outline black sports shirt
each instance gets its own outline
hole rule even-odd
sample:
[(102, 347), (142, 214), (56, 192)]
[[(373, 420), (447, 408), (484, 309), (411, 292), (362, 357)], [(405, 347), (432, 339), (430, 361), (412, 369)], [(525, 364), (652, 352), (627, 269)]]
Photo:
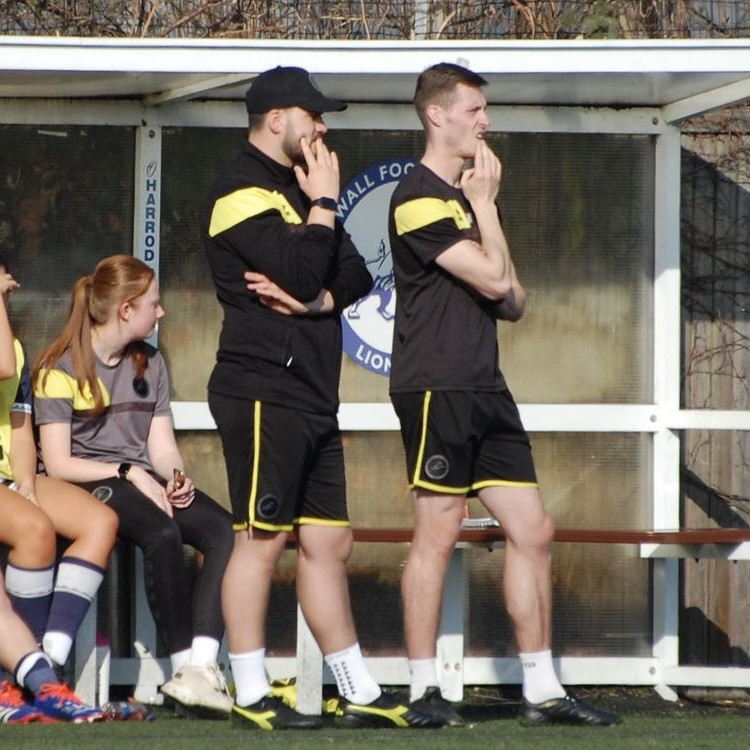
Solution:
[[(205, 245), (210, 268), (224, 316), (216, 364), (209, 381), (209, 391), (236, 398), (256, 400), (317, 413), (336, 414), (338, 407), (338, 390), (342, 352), (340, 311), (370, 291), (373, 282), (364, 262), (338, 220), (334, 230), (319, 224), (306, 225), (310, 202), (299, 187), (292, 168), (280, 164), (247, 142), (242, 153), (226, 170), (211, 193), (205, 225)], [(336, 310), (329, 314), (291, 317), (268, 309), (246, 288), (243, 275), (246, 270), (260, 271), (299, 301), (313, 301), (324, 287), (331, 292)]]
[(397, 291), (390, 389), (390, 393), (432, 390), (462, 390), (495, 391), (505, 387), (505, 381), (499, 369), (495, 304), (440, 267), (434, 260), (445, 250), (463, 239), (479, 240), (479, 236), (469, 205), (461, 190), (452, 187), (420, 162), (407, 174), (394, 191), (389, 212), (389, 231)]

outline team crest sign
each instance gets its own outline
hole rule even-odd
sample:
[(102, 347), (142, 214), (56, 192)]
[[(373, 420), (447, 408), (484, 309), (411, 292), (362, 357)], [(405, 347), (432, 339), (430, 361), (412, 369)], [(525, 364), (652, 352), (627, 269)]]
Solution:
[(342, 314), (343, 350), (359, 365), (372, 372), (387, 377), (390, 373), (394, 315), (395, 311), (395, 280), (388, 233), (388, 212), (391, 196), (397, 184), (417, 162), (407, 159), (392, 159), (374, 165), (361, 172), (343, 188), (338, 203), (338, 215), (363, 257), (374, 281), (373, 289), (369, 294), (344, 310)]

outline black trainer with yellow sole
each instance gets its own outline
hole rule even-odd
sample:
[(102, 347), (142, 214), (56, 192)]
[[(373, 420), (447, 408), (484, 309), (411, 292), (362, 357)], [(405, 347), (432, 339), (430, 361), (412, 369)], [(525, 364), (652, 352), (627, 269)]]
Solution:
[(279, 698), (289, 707), (296, 709), (297, 699), (297, 693), (296, 678), (283, 678), (270, 681), (271, 695)]
[(566, 696), (539, 704), (533, 704), (523, 699), (522, 722), (526, 724), (538, 724), (542, 723), (592, 725), (607, 726), (620, 723), (621, 719), (617, 714), (596, 707), (579, 700), (571, 694), (567, 694)]
[(321, 729), (322, 722), (319, 716), (301, 714), (285, 704), (281, 698), (269, 694), (257, 702), (248, 706), (241, 706), (234, 704), (232, 708), (232, 721), (245, 727), (252, 728), (257, 728), (268, 731), (275, 730), (300, 729)]
[(464, 725), (464, 720), (455, 710), (450, 702), (443, 698), (439, 687), (429, 687), (421, 698), (409, 704), (411, 719), (410, 725), (418, 727), (439, 727), (444, 726), (459, 727)]
[(344, 726), (360, 728), (383, 728), (392, 727), (405, 728), (411, 726), (409, 719), (409, 707), (400, 701), (398, 697), (390, 693), (384, 691), (376, 700), (368, 704), (357, 704), (340, 697), (336, 711), (336, 717)]

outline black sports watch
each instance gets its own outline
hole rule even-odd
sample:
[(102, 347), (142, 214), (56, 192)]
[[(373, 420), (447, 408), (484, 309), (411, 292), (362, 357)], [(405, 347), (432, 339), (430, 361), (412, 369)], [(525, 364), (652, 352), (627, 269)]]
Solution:
[(311, 201), (311, 206), (317, 206), (327, 210), (333, 211), (337, 211), (337, 203), (335, 199), (328, 197), (320, 197), (315, 199)]
[(127, 480), (128, 473), (132, 467), (131, 463), (126, 462), (122, 462), (118, 467), (117, 471), (119, 479)]

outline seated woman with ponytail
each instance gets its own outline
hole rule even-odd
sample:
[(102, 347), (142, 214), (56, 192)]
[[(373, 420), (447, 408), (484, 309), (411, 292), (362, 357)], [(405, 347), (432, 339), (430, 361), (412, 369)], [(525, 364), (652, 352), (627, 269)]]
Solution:
[[(174, 434), (169, 398), (169, 382), (164, 360), (159, 351), (145, 342), (164, 313), (154, 272), (143, 262), (127, 254), (103, 258), (91, 276), (82, 277), (74, 286), (68, 319), (60, 336), (39, 356), (33, 371), (35, 410), (44, 465), (48, 474), (80, 485), (114, 510), (120, 519), (119, 536), (143, 549), (146, 595), (159, 632), (172, 662), (173, 678), (162, 687), (162, 692), (180, 705), (222, 716), (229, 715), (232, 703), (216, 662), (224, 628), (221, 610), (221, 584), (233, 544), (231, 515), (198, 489), (183, 472), (185, 468)], [(189, 544), (204, 555), (192, 597), (181, 545)]]

